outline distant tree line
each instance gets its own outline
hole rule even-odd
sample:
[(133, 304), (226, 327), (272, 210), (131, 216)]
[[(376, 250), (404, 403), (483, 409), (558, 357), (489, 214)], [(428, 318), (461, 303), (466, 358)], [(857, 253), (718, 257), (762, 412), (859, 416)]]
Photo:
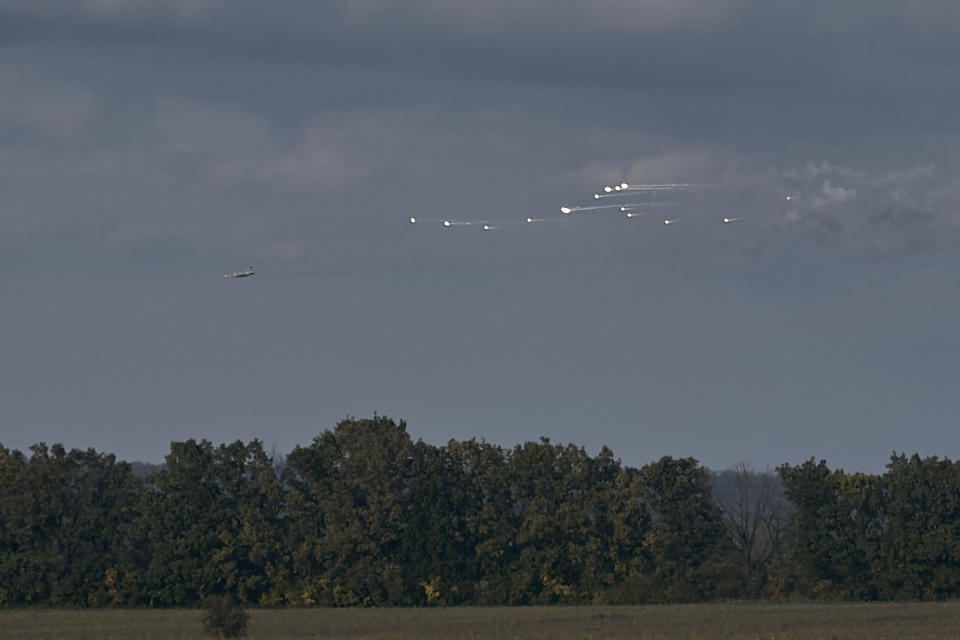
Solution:
[(638, 469), (623, 465), (607, 447), (592, 457), (579, 447), (542, 440), (508, 448), (474, 440), (438, 446), (410, 440), (404, 423), (377, 416), (371, 419), (347, 419), (283, 459), (267, 454), (259, 441), (215, 446), (206, 441), (173, 442), (163, 467), (143, 478), (112, 455), (37, 444), (28, 455), (0, 447), (0, 606), (196, 606), (209, 596), (226, 596), (250, 606), (490, 605), (684, 602), (741, 598), (937, 599), (960, 596), (960, 462), (894, 456), (884, 475), (846, 474), (812, 461), (779, 467), (777, 475), (753, 473), (742, 466), (713, 476), (693, 459), (666, 457)]

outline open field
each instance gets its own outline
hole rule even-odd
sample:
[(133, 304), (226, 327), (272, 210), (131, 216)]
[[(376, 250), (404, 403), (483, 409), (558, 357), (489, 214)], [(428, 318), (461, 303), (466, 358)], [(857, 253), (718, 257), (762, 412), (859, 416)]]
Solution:
[[(956, 638), (960, 632), (960, 603), (869, 604), (737, 604), (654, 606), (407, 609), (312, 609), (252, 610), (248, 637), (252, 640), (264, 638), (316, 639), (341, 638), (364, 640), (393, 638), (462, 639), (695, 639), (707, 638), (781, 640), (832, 639)], [(103, 610), (91, 611), (31, 609), (0, 611), (0, 637), (7, 639), (73, 638), (160, 639), (200, 639), (201, 635), (201, 612), (196, 610)]]

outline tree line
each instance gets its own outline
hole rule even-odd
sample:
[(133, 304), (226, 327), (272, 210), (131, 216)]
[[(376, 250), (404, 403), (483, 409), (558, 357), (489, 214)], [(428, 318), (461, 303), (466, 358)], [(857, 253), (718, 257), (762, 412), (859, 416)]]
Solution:
[(582, 448), (543, 440), (506, 448), (474, 439), (437, 446), (410, 439), (405, 424), (378, 415), (371, 419), (348, 419), (282, 458), (267, 454), (258, 440), (215, 446), (207, 441), (173, 442), (162, 469), (141, 478), (110, 454), (37, 444), (26, 454), (0, 447), (0, 606), (196, 606), (209, 596), (226, 596), (248, 606), (381, 606), (663, 603), (748, 598), (936, 599), (960, 596), (960, 462), (895, 455), (884, 475), (848, 474), (812, 460), (759, 475), (743, 467), (713, 475), (693, 459), (666, 457), (636, 469), (622, 464), (607, 447), (592, 457)]

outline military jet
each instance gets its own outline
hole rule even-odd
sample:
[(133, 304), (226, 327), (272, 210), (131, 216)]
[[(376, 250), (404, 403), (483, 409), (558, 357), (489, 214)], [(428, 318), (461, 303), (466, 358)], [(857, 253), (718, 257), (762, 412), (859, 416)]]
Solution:
[(255, 273), (252, 266), (249, 266), (247, 270), (242, 272), (238, 272), (225, 274), (223, 277), (228, 278), (243, 278), (251, 276)]

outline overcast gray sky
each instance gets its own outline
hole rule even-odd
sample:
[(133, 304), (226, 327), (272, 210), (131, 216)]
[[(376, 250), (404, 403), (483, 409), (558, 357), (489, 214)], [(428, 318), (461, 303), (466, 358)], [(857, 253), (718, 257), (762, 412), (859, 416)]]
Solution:
[[(71, 3), (0, 0), (0, 444), (22, 449), (39, 440), (114, 452), (124, 459), (162, 460), (172, 439), (259, 439), (286, 452), (349, 415), (404, 418), (413, 437), (436, 443), (477, 436), (506, 446), (543, 436), (597, 450), (606, 443), (631, 466), (666, 455), (692, 456), (717, 469), (744, 461), (758, 468), (815, 457), (849, 469), (880, 472), (892, 451), (959, 457), (960, 264), (960, 127), (960, 6), (953, 1), (589, 0), (524, 1), (392, 0), (88, 0)], [(618, 181), (713, 184), (681, 197), (670, 228), (655, 214), (628, 222), (615, 210), (560, 216), (560, 205), (589, 206), (598, 187)], [(530, 215), (544, 223), (443, 229), (434, 219), (517, 222)], [(253, 264), (258, 275), (239, 281), (219, 277)]]

